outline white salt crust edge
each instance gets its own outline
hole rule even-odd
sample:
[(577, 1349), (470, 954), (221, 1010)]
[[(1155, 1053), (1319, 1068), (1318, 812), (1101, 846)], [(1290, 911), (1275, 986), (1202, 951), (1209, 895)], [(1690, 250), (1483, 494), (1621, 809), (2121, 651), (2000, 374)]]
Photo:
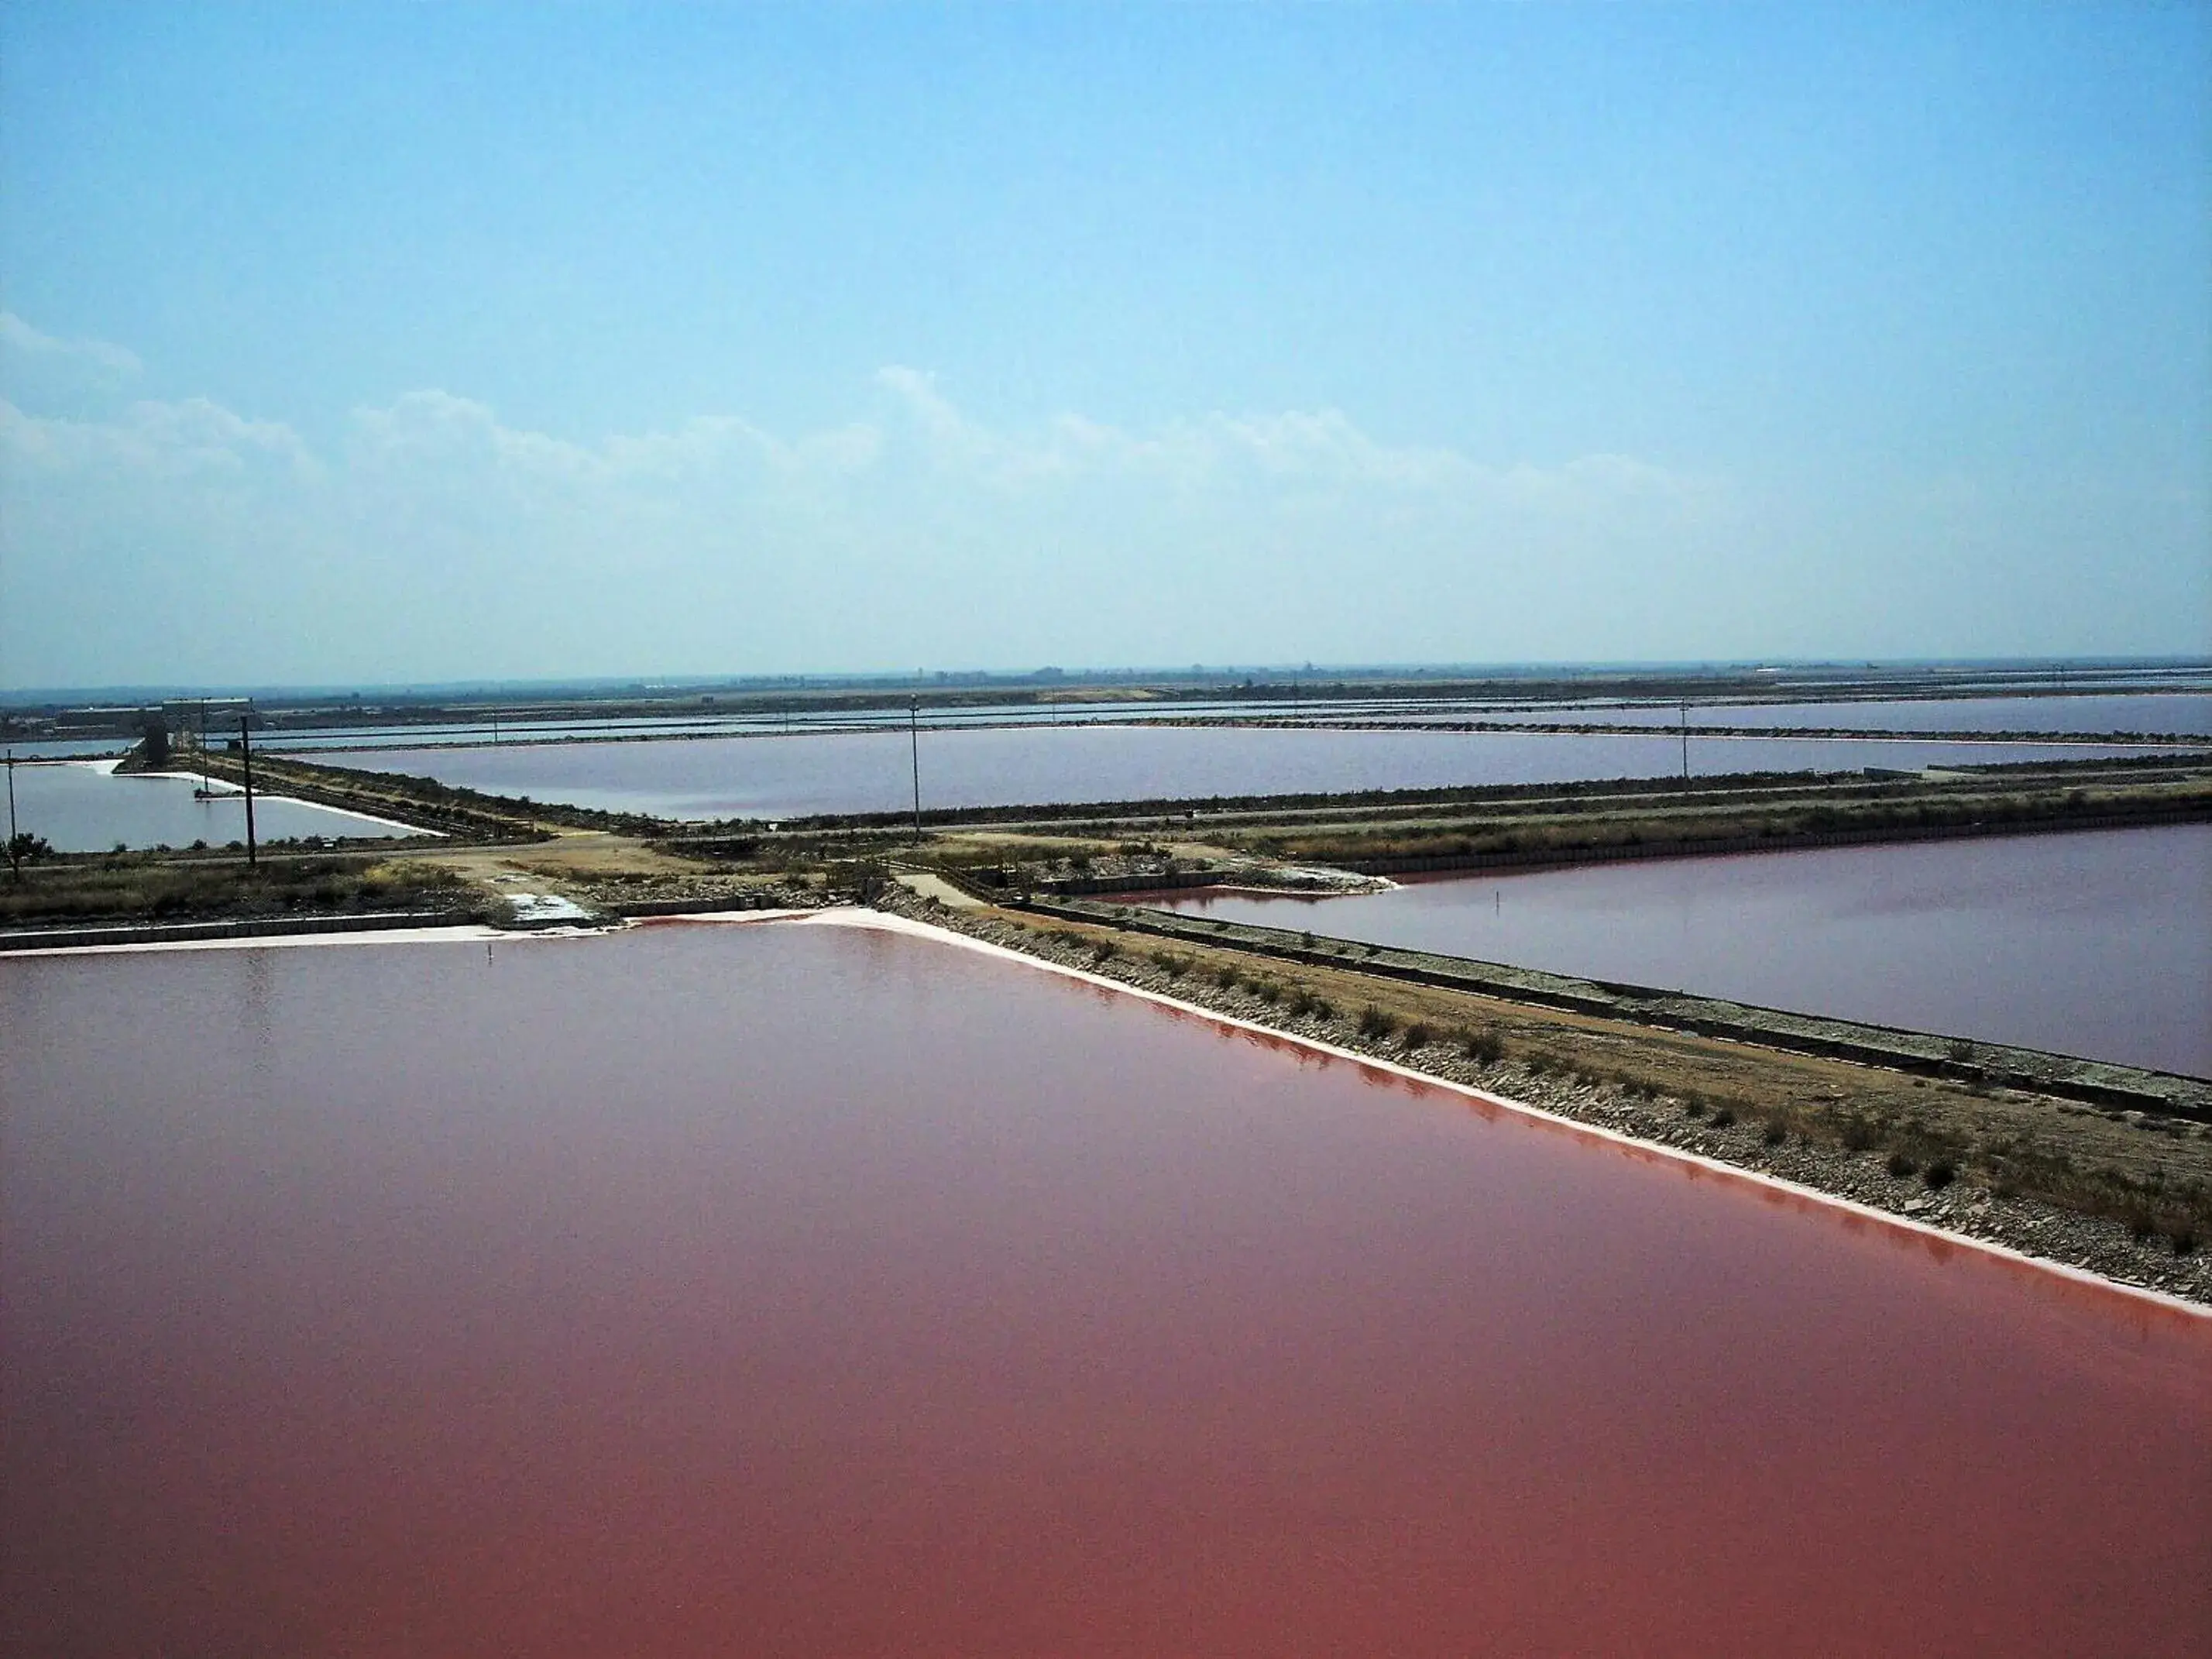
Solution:
[(0, 951), (0, 962), (150, 952), (287, 948), (301, 946), (419, 943), (525, 942), (549, 936), (576, 937), (606, 929), (550, 929), (518, 933), (473, 924), (429, 927), (377, 929), (283, 935), (252, 935), (198, 940), (144, 940), (107, 944)]
[[(917, 921), (857, 907), (831, 908), (691, 913), (638, 921), (744, 926), (782, 922), (899, 933), (966, 950), (1128, 996), (1501, 1108), (1578, 1134), (1692, 1166), (1731, 1180), (1771, 1189), (1823, 1206), (2203, 1320), (2212, 1320), (2212, 1307), (1849, 1200), (1820, 1189), (1596, 1125), (1303, 1035), (1283, 1030)], [(159, 941), (0, 952), (0, 961), (144, 952), (410, 943), (506, 943), (516, 946), (603, 934), (620, 928), (550, 928), (519, 933), (475, 926), (185, 941)]]
[(99, 945), (0, 950), (0, 962), (146, 952), (285, 948), (301, 946), (424, 943), (507, 943), (518, 947), (544, 940), (571, 939), (617, 932), (629, 926), (660, 921), (743, 923), (798, 920), (825, 914), (815, 909), (787, 908), (740, 912), (702, 912), (664, 917), (635, 918), (613, 926), (562, 926), (518, 931), (474, 924), (407, 928), (365, 929), (300, 934), (253, 935), (194, 940), (138, 940)]
[(1244, 1019), (1108, 977), (1052, 962), (927, 923), (866, 909), (842, 908), (800, 914), (806, 923), (905, 933), (959, 946), (1168, 1006), (1217, 1024), (1239, 1029), (1513, 1111), (1575, 1133), (1688, 1164), (1729, 1179), (1769, 1188), (1905, 1231), (1917, 1234), (2083, 1284), (2142, 1300), (2202, 1320), (2212, 1320), (2212, 1309), (2185, 1298), (1938, 1226), (1775, 1176), (1565, 1116), (1546, 1109), (1307, 1036)]

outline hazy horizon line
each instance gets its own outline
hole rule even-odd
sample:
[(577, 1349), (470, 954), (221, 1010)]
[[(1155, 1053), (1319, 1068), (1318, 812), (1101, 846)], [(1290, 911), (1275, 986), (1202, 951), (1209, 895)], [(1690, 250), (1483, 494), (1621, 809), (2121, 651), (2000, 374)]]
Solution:
[(2212, 672), (2212, 656), (2174, 653), (2101, 653), (2083, 655), (1675, 659), (1536, 659), (1490, 661), (1305, 662), (1091, 665), (1068, 669), (1054, 665), (947, 669), (826, 669), (787, 673), (708, 672), (443, 679), (385, 682), (153, 682), (67, 686), (0, 687), (0, 702), (12, 708), (80, 703), (100, 699), (285, 696), (416, 696), (459, 694), (633, 691), (653, 695), (737, 690), (1051, 686), (1194, 683), (1233, 675), (1265, 676), (1278, 684), (1326, 676), (1385, 681), (1431, 676), (1510, 679), (1551, 674), (1575, 678), (1642, 674), (1673, 677), (1829, 670), (1875, 673), (1922, 671), (1992, 672), (2156, 671)]

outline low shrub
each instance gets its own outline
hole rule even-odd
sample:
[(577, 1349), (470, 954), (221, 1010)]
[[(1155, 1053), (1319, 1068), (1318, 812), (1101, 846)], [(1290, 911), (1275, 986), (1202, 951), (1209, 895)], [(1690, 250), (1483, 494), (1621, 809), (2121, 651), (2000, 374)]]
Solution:
[(1923, 1174), (1923, 1179), (1926, 1186), (1932, 1190), (1940, 1190), (1952, 1183), (1956, 1176), (1955, 1168), (1949, 1161), (1939, 1158), (1929, 1163)]
[(1763, 1144), (1770, 1147), (1780, 1146), (1786, 1142), (1788, 1136), (1787, 1127), (1780, 1121), (1777, 1120), (1768, 1121), (1765, 1126), (1761, 1137)]
[(1430, 1026), (1425, 1023), (1417, 1021), (1406, 1028), (1403, 1038), (1404, 1046), (1409, 1052), (1428, 1046), (1434, 1039), (1434, 1034)]
[(1887, 1171), (1893, 1176), (1902, 1179), (1912, 1176), (1918, 1168), (1916, 1160), (1902, 1150), (1891, 1152), (1886, 1164)]
[(1729, 1108), (1723, 1105), (1714, 1108), (1711, 1115), (1711, 1122), (1715, 1127), (1726, 1127), (1735, 1124), (1736, 1114)]
[(1359, 1036), (1373, 1040), (1386, 1038), (1396, 1029), (1398, 1022), (1395, 1017), (1370, 1003), (1364, 1007), (1357, 1018), (1356, 1028)]
[(1495, 1032), (1488, 1030), (1466, 1031), (1462, 1039), (1462, 1045), (1468, 1057), (1483, 1064), (1494, 1064), (1503, 1058), (1505, 1051), (1504, 1043)]

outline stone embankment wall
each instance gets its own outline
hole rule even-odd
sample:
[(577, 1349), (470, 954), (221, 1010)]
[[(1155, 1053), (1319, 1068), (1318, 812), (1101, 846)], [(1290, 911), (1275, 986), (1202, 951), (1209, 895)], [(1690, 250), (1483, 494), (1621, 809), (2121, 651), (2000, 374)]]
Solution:
[(76, 948), (96, 945), (140, 945), (458, 926), (475, 920), (468, 915), (456, 912), (393, 912), (245, 919), (194, 922), (132, 924), (0, 932), (0, 951)]

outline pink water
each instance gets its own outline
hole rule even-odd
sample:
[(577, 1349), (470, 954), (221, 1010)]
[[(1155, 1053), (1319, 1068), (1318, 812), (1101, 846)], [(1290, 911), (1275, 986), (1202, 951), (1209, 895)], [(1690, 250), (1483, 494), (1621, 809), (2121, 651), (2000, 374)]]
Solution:
[(2212, 1077), (2212, 825), (2184, 825), (1665, 860), (1413, 881), (1390, 892), (1321, 899), (1200, 892), (1148, 896), (1144, 901), (1240, 921), (1956, 1036)]
[[(1902, 734), (1930, 732), (2024, 732), (2088, 735), (2115, 732), (2212, 736), (2212, 696), (2201, 693), (2144, 693), (2136, 694), (1695, 704), (1687, 710), (1689, 727), (1712, 726), (1893, 731)], [(1544, 723), (1674, 726), (1682, 717), (1678, 706), (1662, 704), (1621, 708), (1596, 706), (1483, 710), (1477, 718)], [(1419, 716), (1425, 720), (1468, 719), (1468, 715), (1439, 713)]]
[(2203, 1652), (2212, 1623), (2212, 1324), (1018, 967), (920, 940), (774, 927), (662, 927), (586, 941), (267, 950), (0, 963), (0, 1647), (11, 1653), (998, 1654)]
[[(1642, 735), (1158, 727), (1138, 725), (925, 732), (920, 738), (921, 794), (925, 808), (992, 806), (1535, 783), (1680, 775), (1682, 748), (1674, 735)], [(912, 749), (904, 731), (706, 738), (687, 741), (329, 750), (333, 763), (431, 777), (453, 785), (602, 809), (690, 819), (901, 811), (913, 802)], [(1697, 738), (1689, 740), (1690, 770), (1698, 775), (1765, 771), (1843, 771), (2093, 757), (2110, 751), (2091, 745)]]

